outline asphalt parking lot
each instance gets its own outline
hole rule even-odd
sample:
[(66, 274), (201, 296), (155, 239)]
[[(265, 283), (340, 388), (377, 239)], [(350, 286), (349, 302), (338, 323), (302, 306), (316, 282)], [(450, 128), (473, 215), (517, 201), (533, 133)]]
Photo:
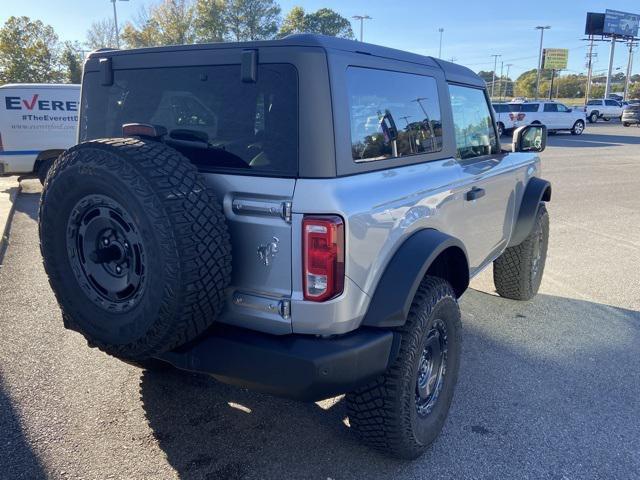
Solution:
[(38, 182), (25, 181), (17, 202), (0, 274), (0, 476), (4, 479), (64, 478), (104, 479), (189, 478), (231, 479), (286, 478), (336, 479), (369, 478), (522, 478), (541, 479), (640, 478), (640, 138), (640, 128), (623, 128), (618, 122), (591, 124), (580, 138), (565, 134), (550, 137), (543, 159), (543, 176), (553, 183), (550, 250), (541, 292), (533, 301), (520, 303), (496, 297), (489, 271), (476, 278), (462, 300), (464, 336), (463, 365), (455, 398), (444, 432), (426, 455), (414, 462), (393, 461), (358, 444), (345, 422), (346, 409), (340, 398), (313, 404), (301, 404), (222, 385), (212, 379), (173, 372), (144, 372), (88, 348), (80, 335), (63, 330), (60, 314), (41, 265), (37, 234)]

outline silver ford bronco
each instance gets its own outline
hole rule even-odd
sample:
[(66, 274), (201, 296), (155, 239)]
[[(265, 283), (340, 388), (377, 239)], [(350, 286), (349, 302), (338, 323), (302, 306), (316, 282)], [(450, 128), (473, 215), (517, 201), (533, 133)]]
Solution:
[(108, 50), (91, 53), (84, 66), (78, 144), (58, 157), (46, 179), (40, 209), (40, 240), (44, 264), (66, 327), (84, 334), (89, 344), (136, 366), (170, 364), (180, 369), (205, 373), (225, 382), (302, 400), (320, 400), (345, 393), (350, 426), (364, 442), (394, 456), (416, 458), (439, 435), (449, 410), (460, 365), (461, 326), (458, 302), (473, 277), (493, 262), (495, 286), (501, 296), (526, 301), (537, 293), (545, 264), (549, 226), (545, 203), (551, 199), (550, 183), (541, 179), (538, 153), (546, 147), (546, 129), (541, 124), (519, 127), (508, 152), (501, 148), (484, 82), (467, 68), (440, 60), (368, 44), (314, 35), (294, 35), (278, 41), (161, 47), (126, 51)]

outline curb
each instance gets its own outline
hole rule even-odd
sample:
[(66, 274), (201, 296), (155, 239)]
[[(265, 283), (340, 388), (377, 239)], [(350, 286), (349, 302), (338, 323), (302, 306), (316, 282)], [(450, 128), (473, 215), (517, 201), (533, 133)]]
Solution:
[[(16, 199), (22, 189), (22, 184), (18, 181), (16, 186), (9, 194), (8, 201), (10, 205), (6, 219), (1, 219), (0, 220), (4, 220), (4, 225), (0, 225), (0, 267), (3, 261), (5, 252), (8, 244), (8, 238), (16, 203)], [(5, 200), (0, 200), (1, 201), (7, 201)]]

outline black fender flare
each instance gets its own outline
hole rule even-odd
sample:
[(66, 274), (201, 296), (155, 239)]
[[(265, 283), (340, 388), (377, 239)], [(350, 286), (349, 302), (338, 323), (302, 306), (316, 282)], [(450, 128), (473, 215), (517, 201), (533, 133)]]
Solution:
[(424, 229), (413, 234), (405, 240), (389, 262), (378, 283), (366, 313), (362, 322), (362, 326), (384, 327), (395, 327), (403, 325), (406, 320), (415, 294), (421, 282), (429, 269), (441, 254), (451, 252), (451, 266), (446, 263), (449, 257), (445, 257), (445, 264), (441, 265), (446, 273), (439, 276), (447, 276), (459, 298), (469, 285), (469, 270), (466, 249), (461, 241), (449, 235), (434, 229)]
[(549, 181), (534, 177), (529, 180), (529, 181), (524, 191), (509, 243), (508, 247), (518, 245), (524, 241), (531, 231), (534, 225), (538, 209), (541, 202), (551, 201), (551, 185)]

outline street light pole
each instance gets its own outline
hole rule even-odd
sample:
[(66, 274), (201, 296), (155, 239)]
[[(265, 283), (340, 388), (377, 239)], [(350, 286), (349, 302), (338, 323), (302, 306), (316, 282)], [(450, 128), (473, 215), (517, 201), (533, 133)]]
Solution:
[(353, 15), (352, 18), (360, 21), (360, 42), (363, 42), (363, 26), (364, 20), (368, 20), (373, 18), (368, 15)]
[(549, 26), (536, 26), (535, 29), (540, 30), (540, 37), (539, 56), (537, 76), (535, 98), (538, 100), (540, 79), (542, 67), (543, 67), (542, 62), (543, 44), (543, 40), (544, 30), (552, 28)]
[(444, 29), (443, 28), (439, 28), (438, 30), (440, 34), (438, 59), (439, 58), (442, 58), (442, 42)]
[[(116, 0), (110, 0), (113, 5), (114, 18), (114, 22), (116, 38), (116, 48), (120, 48), (119, 33), (118, 20), (117, 15)], [(119, 0), (122, 1), (129, 1), (127, 0)]]
[(495, 97), (494, 96), (495, 81), (496, 77), (497, 61), (498, 57), (502, 57), (501, 56), (500, 54), (493, 54), (492, 57), (494, 57), (494, 66), (492, 78), (491, 94), (491, 98)]

